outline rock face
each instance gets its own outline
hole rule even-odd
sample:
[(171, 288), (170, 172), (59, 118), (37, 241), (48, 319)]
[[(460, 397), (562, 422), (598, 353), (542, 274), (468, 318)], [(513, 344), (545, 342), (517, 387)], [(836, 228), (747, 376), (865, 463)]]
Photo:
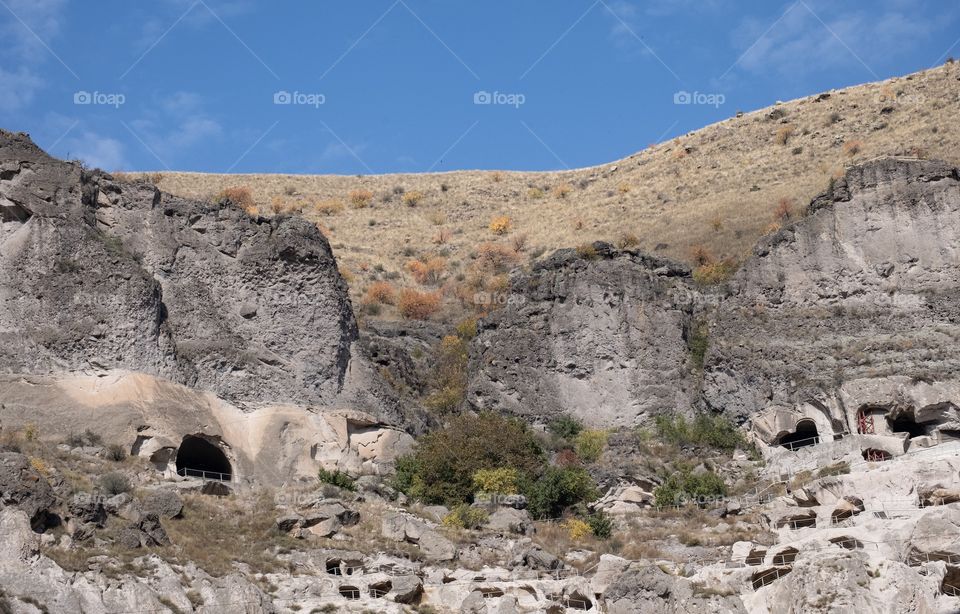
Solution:
[(468, 402), (475, 408), (492, 408), (544, 421), (563, 412), (600, 427), (631, 426), (662, 410), (686, 411), (694, 407), (724, 412), (743, 423), (767, 411), (788, 411), (765, 426), (768, 444), (793, 431), (804, 416), (816, 422), (820, 435), (850, 432), (858, 409), (876, 407), (891, 424), (878, 435), (911, 430), (911, 436), (931, 436), (934, 442), (958, 430), (960, 356), (954, 350), (960, 324), (960, 171), (943, 162), (884, 158), (853, 168), (812, 203), (806, 216), (764, 240), (725, 287), (699, 288), (682, 267), (597, 243), (589, 259), (573, 250), (562, 250), (513, 279), (507, 305), (483, 320), (472, 353)]
[(561, 250), (536, 266), (530, 275), (513, 278), (507, 305), (483, 320), (471, 357), (472, 378), (467, 396), (474, 407), (500, 409), (545, 422), (562, 411), (595, 426), (632, 426), (640, 417), (691, 403), (695, 392), (689, 368), (690, 354), (687, 343), (694, 320), (688, 270), (679, 265), (630, 252), (616, 252), (603, 243), (595, 243), (596, 257), (583, 258), (576, 250)]
[(20, 510), (26, 514), (34, 528), (41, 528), (45, 522), (48, 510), (55, 502), (54, 494), (48, 482), (31, 464), (29, 459), (22, 454), (11, 452), (0, 452), (0, 507), (10, 506)]
[(896, 375), (932, 382), (954, 379), (960, 368), (960, 358), (954, 350), (960, 322), (960, 171), (942, 162), (885, 159), (852, 168), (831, 190), (814, 200), (806, 217), (763, 241), (730, 283), (731, 296), (719, 305), (711, 329), (703, 398), (708, 407), (745, 417), (772, 403), (790, 405), (854, 379), (878, 379)]
[[(254, 218), (230, 203), (209, 204), (174, 197), (146, 184), (121, 184), (106, 174), (49, 158), (24, 135), (0, 131), (0, 367), (4, 372), (40, 374), (84, 370), (119, 369), (142, 372), (208, 391), (240, 406), (266, 402), (329, 404), (344, 390), (358, 333), (346, 289), (326, 240), (313, 224), (296, 217)], [(351, 388), (373, 406), (378, 403), (358, 385)]]

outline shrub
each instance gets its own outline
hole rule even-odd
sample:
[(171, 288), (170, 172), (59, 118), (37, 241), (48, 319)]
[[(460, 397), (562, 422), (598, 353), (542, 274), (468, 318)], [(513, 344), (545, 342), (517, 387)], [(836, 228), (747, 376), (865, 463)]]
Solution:
[(424, 406), (429, 410), (442, 415), (450, 414), (459, 407), (463, 403), (466, 392), (462, 386), (452, 385), (448, 385), (437, 389), (430, 393), (423, 401)]
[(788, 198), (781, 198), (778, 203), (775, 213), (775, 218), (783, 222), (790, 220), (793, 215), (794, 203), (792, 199)]
[(110, 472), (100, 476), (98, 483), (101, 489), (108, 495), (116, 495), (129, 492), (132, 487), (129, 480), (124, 474), (117, 472)]
[(511, 467), (501, 467), (493, 469), (481, 469), (476, 472), (473, 477), (473, 483), (478, 492), (501, 494), (516, 494), (519, 490), (519, 482), (520, 476), (518, 471)]
[(575, 448), (577, 455), (585, 462), (590, 463), (598, 461), (607, 445), (608, 433), (602, 430), (586, 430), (577, 435), (575, 441)]
[(655, 420), (656, 430), (661, 439), (676, 445), (692, 444), (706, 446), (717, 449), (730, 450), (748, 445), (742, 434), (732, 422), (722, 416), (701, 413), (696, 416), (691, 424), (685, 417), (679, 414), (658, 416)]
[(625, 182), (621, 182), (618, 186), (618, 192), (621, 194), (626, 194), (631, 191), (632, 187), (629, 183)]
[(362, 189), (358, 189), (350, 192), (348, 196), (351, 205), (355, 208), (360, 209), (368, 207), (371, 203), (374, 195), (370, 190)]
[(698, 266), (704, 266), (714, 262), (714, 257), (708, 248), (700, 243), (690, 248), (691, 259)]
[(441, 305), (441, 296), (439, 292), (421, 292), (411, 289), (404, 289), (399, 292), (398, 305), (399, 311), (403, 317), (411, 319), (427, 320), (439, 310)]
[(402, 199), (404, 204), (410, 207), (415, 207), (423, 200), (424, 196), (423, 192), (417, 191), (412, 191), (403, 195)]
[(476, 318), (467, 318), (459, 323), (456, 327), (457, 336), (464, 341), (469, 341), (476, 337), (478, 331), (477, 320)]
[(413, 260), (407, 263), (407, 267), (417, 282), (426, 285), (437, 285), (441, 280), (442, 275), (446, 270), (446, 261), (440, 257), (434, 257), (424, 260)]
[(579, 257), (586, 260), (594, 260), (598, 258), (599, 254), (593, 244), (588, 243), (584, 243), (576, 247), (576, 251)]
[(514, 251), (519, 253), (525, 251), (528, 239), (527, 234), (516, 234), (511, 240), (511, 245)]
[(566, 529), (571, 540), (578, 541), (591, 534), (592, 533), (591, 526), (586, 522), (580, 519), (574, 518), (569, 518), (564, 524), (564, 528)]
[(727, 258), (718, 262), (702, 264), (694, 269), (692, 276), (695, 282), (701, 285), (714, 285), (722, 283), (730, 279), (736, 271), (738, 266), (737, 262), (731, 258)]
[(256, 203), (249, 189), (245, 187), (229, 187), (223, 189), (217, 194), (216, 201), (219, 203), (227, 202), (244, 210), (249, 213), (257, 209)]
[(795, 130), (794, 126), (790, 125), (786, 125), (781, 127), (777, 132), (775, 138), (776, 143), (780, 145), (786, 145), (789, 141)]
[(433, 362), (434, 366), (433, 380), (434, 392), (427, 397), (424, 402), (428, 409), (442, 413), (447, 413), (457, 408), (462, 402), (465, 396), (467, 377), (468, 345), (466, 339), (460, 336), (449, 335), (444, 337), (436, 348)]
[(616, 246), (620, 249), (628, 249), (639, 245), (640, 241), (636, 235), (631, 233), (623, 233), (616, 239)]
[(48, 466), (44, 460), (40, 458), (36, 457), (30, 457), (30, 463), (33, 469), (38, 473), (46, 477), (50, 475), (50, 470)]
[(484, 509), (471, 507), (469, 504), (459, 504), (452, 511), (443, 518), (442, 523), (444, 526), (453, 527), (464, 529), (479, 529), (488, 521), (488, 514)]
[(571, 440), (579, 434), (584, 429), (580, 422), (571, 416), (563, 415), (551, 421), (548, 425), (548, 430), (556, 436), (566, 440)]
[(687, 346), (691, 353), (691, 357), (694, 367), (699, 370), (703, 369), (706, 352), (709, 346), (709, 326), (704, 322), (696, 322), (691, 327), (687, 336)]
[(718, 216), (714, 216), (710, 221), (711, 227), (715, 232), (719, 232), (723, 227), (723, 223), (722, 219)]
[(318, 472), (318, 478), (320, 482), (332, 485), (345, 490), (351, 491), (355, 491), (355, 481), (347, 474), (337, 470), (331, 472), (321, 468)]
[(340, 213), (344, 210), (344, 206), (340, 201), (334, 200), (324, 200), (316, 203), (314, 207), (315, 210), (318, 214), (326, 216), (334, 215)]
[(398, 459), (395, 486), (409, 495), (431, 504), (442, 504), (452, 506), (471, 501), (474, 493), (474, 477), (479, 470), (506, 467), (515, 468), (523, 483), (537, 483), (545, 461), (544, 454), (535, 437), (522, 421), (488, 412), (483, 412), (475, 416), (466, 414), (453, 417), (446, 426), (422, 436), (414, 455)]
[(125, 448), (117, 444), (111, 444), (106, 451), (106, 457), (110, 460), (117, 462), (121, 462), (126, 459), (127, 455)]
[(503, 173), (499, 171), (494, 171), (496, 172), (491, 173), (491, 177), (494, 182), (499, 183), (503, 181), (504, 175)]
[(527, 197), (533, 200), (538, 200), (544, 198), (544, 193), (542, 189), (538, 188), (530, 188), (527, 192)]
[[(65, 439), (65, 443), (72, 447), (99, 446), (103, 444), (102, 436), (87, 428), (82, 434), (71, 434)], [(32, 439), (31, 434), (30, 425), (27, 426), (26, 436), (28, 440)]]
[(534, 518), (554, 518), (559, 517), (565, 508), (578, 503), (596, 498), (597, 493), (589, 474), (582, 467), (549, 467), (538, 480), (532, 483), (528, 483), (523, 490), (528, 499), (528, 509)]
[(492, 219), (489, 225), (489, 230), (496, 235), (502, 235), (508, 233), (511, 227), (511, 220), (509, 216), (501, 215), (502, 216), (497, 216)]
[(655, 499), (658, 506), (667, 506), (682, 505), (692, 502), (702, 504), (726, 494), (726, 487), (721, 477), (711, 471), (696, 473), (689, 471), (681, 471), (673, 474), (660, 486), (654, 490)]
[(614, 526), (612, 519), (603, 511), (599, 510), (588, 517), (587, 521), (594, 536), (600, 539), (607, 539), (611, 537)]
[(572, 186), (568, 183), (564, 183), (557, 186), (553, 189), (553, 195), (557, 198), (563, 199), (567, 197), (573, 190)]
[(482, 243), (477, 250), (477, 265), (486, 270), (493, 273), (502, 273), (506, 271), (520, 259), (517, 252), (506, 245), (495, 243)]
[(447, 216), (443, 212), (439, 211), (433, 211), (428, 214), (428, 219), (433, 225), (438, 226), (445, 224), (447, 221)]
[(385, 281), (378, 281), (371, 284), (366, 291), (362, 300), (363, 304), (394, 304), (396, 293), (393, 285)]
[(852, 140), (844, 143), (842, 147), (843, 152), (846, 156), (851, 157), (855, 156), (862, 151), (863, 145), (862, 141), (856, 140)]

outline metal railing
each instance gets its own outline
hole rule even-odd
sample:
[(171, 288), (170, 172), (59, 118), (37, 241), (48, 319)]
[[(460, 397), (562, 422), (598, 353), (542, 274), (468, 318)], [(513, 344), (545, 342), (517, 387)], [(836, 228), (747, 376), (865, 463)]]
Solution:
[(214, 480), (224, 482), (228, 482), (232, 480), (232, 474), (187, 468), (177, 469), (176, 474), (185, 477), (198, 477), (204, 480)]
[(758, 590), (770, 584), (791, 572), (793, 568), (787, 567), (775, 567), (752, 579), (752, 582), (754, 590)]
[(960, 597), (960, 588), (946, 583), (942, 583), (941, 590), (943, 594), (954, 597)]

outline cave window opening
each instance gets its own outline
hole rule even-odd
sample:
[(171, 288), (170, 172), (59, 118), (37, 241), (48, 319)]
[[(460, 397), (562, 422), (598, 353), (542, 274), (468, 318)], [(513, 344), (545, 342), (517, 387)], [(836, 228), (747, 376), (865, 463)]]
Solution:
[(916, 422), (910, 414), (900, 414), (895, 418), (887, 418), (891, 430), (895, 433), (906, 433), (910, 438), (928, 435), (932, 432), (924, 424)]
[(820, 441), (819, 434), (815, 424), (812, 420), (804, 419), (797, 423), (795, 432), (786, 434), (780, 438), (779, 445), (790, 450), (795, 450), (804, 447), (815, 445)]
[(883, 450), (871, 449), (866, 449), (862, 454), (865, 461), (872, 462), (878, 462), (890, 460), (892, 458), (891, 454)]
[(343, 597), (348, 600), (359, 600), (361, 597), (361, 592), (359, 588), (354, 586), (341, 586), (339, 589), (339, 594)]
[(176, 461), (177, 474), (187, 477), (199, 477), (205, 479), (221, 481), (230, 481), (232, 477), (232, 468), (229, 461), (223, 451), (217, 446), (205, 439), (200, 437), (187, 435), (183, 440), (177, 452)]
[(388, 581), (376, 583), (369, 585), (369, 593), (372, 598), (384, 598), (392, 589), (392, 582)]

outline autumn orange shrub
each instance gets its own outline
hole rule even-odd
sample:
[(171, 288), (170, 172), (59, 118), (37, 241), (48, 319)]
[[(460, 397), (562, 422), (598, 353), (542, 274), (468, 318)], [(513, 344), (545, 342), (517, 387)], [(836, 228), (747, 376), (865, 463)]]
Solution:
[(336, 200), (322, 200), (324, 201), (317, 202), (314, 207), (317, 214), (328, 216), (337, 214), (343, 211), (344, 207), (340, 201)]
[(365, 208), (371, 204), (374, 195), (370, 190), (362, 189), (359, 189), (349, 192), (349, 199), (353, 207), (359, 209)]
[(411, 289), (404, 289), (399, 292), (398, 305), (399, 311), (405, 318), (414, 319), (425, 320), (429, 318), (439, 310), (441, 305), (441, 295), (439, 291), (435, 292), (421, 292)]
[(792, 199), (788, 198), (781, 198), (778, 203), (775, 213), (776, 220), (785, 221), (790, 220), (794, 214), (794, 203)]
[(553, 195), (557, 198), (565, 198), (572, 192), (573, 188), (568, 183), (564, 183), (555, 187), (553, 191)]
[(257, 210), (257, 205), (250, 191), (247, 187), (230, 187), (224, 189), (219, 192), (216, 198), (217, 202), (227, 201), (243, 209), (251, 214)]
[(853, 140), (844, 143), (842, 147), (844, 154), (849, 157), (853, 157), (854, 156), (862, 151), (863, 145), (862, 141), (858, 140)]
[(482, 243), (477, 250), (477, 265), (482, 268), (499, 272), (503, 272), (519, 260), (519, 256), (516, 251), (509, 246), (497, 243)]
[(510, 229), (512, 225), (511, 217), (504, 215), (500, 216), (497, 216), (492, 219), (489, 225), (489, 230), (495, 234), (500, 235), (506, 234)]
[(701, 244), (691, 247), (691, 258), (697, 266), (702, 266), (710, 264), (714, 261), (713, 255), (707, 247)]
[(394, 304), (396, 292), (393, 285), (385, 281), (376, 281), (367, 290), (362, 300), (363, 304)]
[(435, 285), (439, 283), (442, 276), (446, 269), (446, 261), (440, 257), (433, 257), (426, 260), (412, 260), (408, 262), (407, 267), (418, 283), (423, 284)]

